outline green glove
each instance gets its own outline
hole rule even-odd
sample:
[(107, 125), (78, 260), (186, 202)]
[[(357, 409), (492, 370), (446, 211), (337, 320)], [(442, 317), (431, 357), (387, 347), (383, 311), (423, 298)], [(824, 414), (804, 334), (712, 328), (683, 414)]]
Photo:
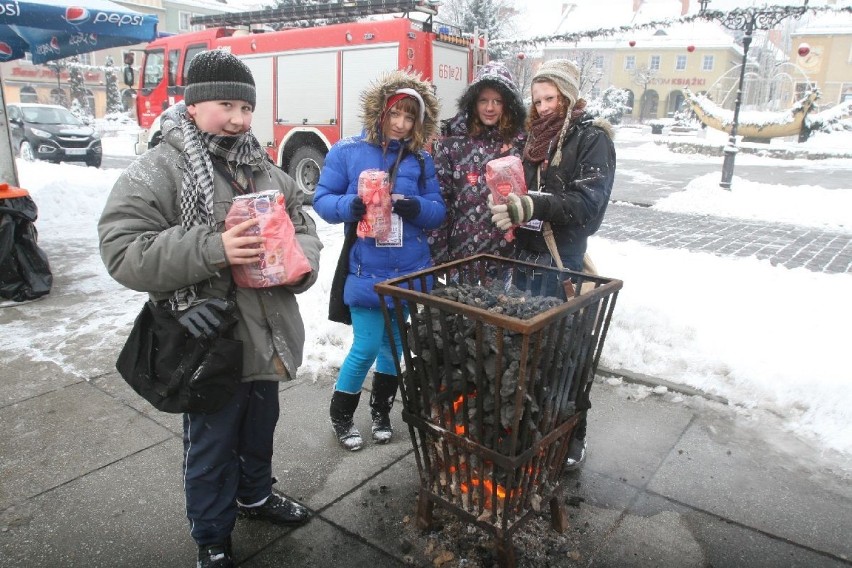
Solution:
[(492, 214), (492, 222), (500, 229), (505, 231), (509, 229), (513, 226), (519, 225), (528, 221), (532, 218), (534, 210), (534, 204), (532, 199), (528, 195), (520, 196), (513, 193), (508, 195), (508, 199), (506, 204), (494, 204), (489, 194), (489, 204)]

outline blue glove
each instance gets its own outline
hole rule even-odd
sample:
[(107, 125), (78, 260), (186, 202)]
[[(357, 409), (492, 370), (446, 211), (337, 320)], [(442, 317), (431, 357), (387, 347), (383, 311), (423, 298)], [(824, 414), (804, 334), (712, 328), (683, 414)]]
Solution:
[(234, 320), (229, 312), (234, 308), (233, 303), (219, 298), (211, 298), (186, 310), (178, 317), (178, 321), (196, 338), (214, 338), (229, 327)]
[(407, 198), (398, 200), (393, 203), (393, 212), (400, 216), (401, 218), (409, 220), (413, 219), (419, 215), (421, 209), (421, 205), (418, 199), (414, 198)]
[(361, 197), (356, 195), (350, 203), (350, 213), (355, 221), (360, 221), (365, 214), (367, 209), (366, 206)]

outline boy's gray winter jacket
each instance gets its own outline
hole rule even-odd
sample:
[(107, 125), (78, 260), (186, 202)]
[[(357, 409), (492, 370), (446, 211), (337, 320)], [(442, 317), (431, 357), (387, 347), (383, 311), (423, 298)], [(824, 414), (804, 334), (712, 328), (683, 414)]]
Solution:
[[(235, 193), (230, 183), (218, 171), (214, 171), (214, 205), (215, 227), (203, 225), (185, 229), (180, 223), (180, 194), (182, 185), (183, 135), (174, 115), (163, 119), (163, 142), (140, 157), (118, 178), (107, 201), (98, 226), (101, 256), (111, 276), (126, 287), (148, 293), (153, 301), (165, 301), (176, 290), (196, 283), (199, 297), (226, 297), (232, 281), (231, 272), (227, 264), (222, 238), (225, 218)], [(305, 335), (304, 326), (294, 294), (307, 290), (317, 279), (321, 245), (313, 220), (301, 209), (303, 196), (293, 180), (276, 167), (252, 170), (256, 191), (278, 189), (284, 196), (288, 212), (296, 229), (296, 236), (312, 268), (312, 272), (299, 285), (256, 289), (236, 288), (236, 298), (238, 323), (234, 338), (244, 342), (243, 382), (255, 380), (288, 380), (295, 377), (302, 360)]]

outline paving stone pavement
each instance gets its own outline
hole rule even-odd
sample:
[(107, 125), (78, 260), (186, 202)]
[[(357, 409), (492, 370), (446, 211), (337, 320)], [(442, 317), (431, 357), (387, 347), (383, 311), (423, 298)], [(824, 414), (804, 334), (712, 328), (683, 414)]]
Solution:
[(829, 273), (852, 273), (852, 233), (847, 233), (780, 223), (718, 217), (707, 215), (668, 212), (621, 202), (614, 202), (609, 205), (603, 224), (595, 235), (618, 241), (635, 241), (661, 248), (682, 249), (697, 252), (708, 252), (723, 256), (755, 257), (759, 259), (768, 259), (772, 264), (792, 268), (803, 267), (809, 271)]

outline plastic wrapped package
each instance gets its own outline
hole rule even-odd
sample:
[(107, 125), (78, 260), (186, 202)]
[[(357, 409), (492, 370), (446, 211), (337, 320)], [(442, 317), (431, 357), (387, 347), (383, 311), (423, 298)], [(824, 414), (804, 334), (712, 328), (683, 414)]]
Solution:
[(358, 183), (358, 194), (366, 205), (366, 213), (357, 226), (357, 236), (362, 238), (369, 237), (379, 240), (383, 240), (387, 238), (391, 230), (392, 202), (390, 192), (390, 183), (388, 173), (378, 169), (368, 169), (361, 172)]
[[(527, 193), (523, 167), (521, 160), (515, 156), (507, 156), (489, 161), (486, 165), (485, 179), (487, 186), (490, 190), (493, 202), (497, 204), (506, 204), (509, 194), (523, 195)], [(506, 232), (506, 241), (511, 242), (514, 238), (514, 227)]]
[(280, 192), (273, 190), (243, 195), (236, 196), (225, 220), (226, 230), (251, 218), (259, 218), (261, 221), (243, 234), (247, 236), (256, 235), (263, 236), (266, 241), (259, 246), (263, 249), (258, 262), (244, 265), (235, 265), (231, 267), (235, 283), (240, 287), (257, 288), (296, 284), (311, 271), (311, 267), (295, 235), (295, 229), (286, 209), (284, 197)]
[(523, 195), (527, 193), (523, 167), (521, 160), (516, 156), (506, 156), (489, 161), (486, 165), (485, 181), (491, 192), (494, 204), (505, 204), (509, 194)]

